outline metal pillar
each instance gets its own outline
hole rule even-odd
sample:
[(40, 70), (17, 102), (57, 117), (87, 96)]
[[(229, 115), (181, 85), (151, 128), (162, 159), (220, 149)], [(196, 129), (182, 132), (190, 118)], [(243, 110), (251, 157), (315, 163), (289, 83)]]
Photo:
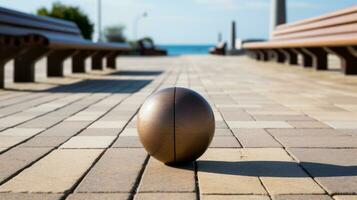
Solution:
[(234, 50), (236, 49), (236, 25), (235, 21), (232, 21), (232, 25), (231, 36), (231, 49)]
[(281, 24), (285, 24), (286, 22), (286, 0), (271, 0), (272, 5), (271, 6), (271, 31), (271, 36), (272, 38), (272, 34), (276, 27), (277, 26)]

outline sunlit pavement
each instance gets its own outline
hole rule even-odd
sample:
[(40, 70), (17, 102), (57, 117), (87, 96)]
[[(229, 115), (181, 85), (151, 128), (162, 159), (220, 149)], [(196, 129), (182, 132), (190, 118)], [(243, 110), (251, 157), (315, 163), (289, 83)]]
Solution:
[[(345, 76), (336, 70), (320, 72), (314, 70), (272, 63), (259, 63), (243, 57), (189, 56), (160, 58), (118, 58), (118, 71), (93, 72), (82, 75), (70, 75), (62, 79), (47, 79), (31, 84), (9, 84), (10, 89), (0, 91), (0, 178), (0, 199), (162, 199), (243, 199), (264, 200), (268, 199), (341, 200), (355, 200), (357, 196), (357, 76)], [(209, 149), (197, 162), (177, 167), (168, 167), (148, 156), (138, 139), (136, 128), (136, 113), (147, 96), (160, 89), (174, 86), (188, 87), (200, 93), (209, 101), (214, 110), (216, 121), (216, 133)]]

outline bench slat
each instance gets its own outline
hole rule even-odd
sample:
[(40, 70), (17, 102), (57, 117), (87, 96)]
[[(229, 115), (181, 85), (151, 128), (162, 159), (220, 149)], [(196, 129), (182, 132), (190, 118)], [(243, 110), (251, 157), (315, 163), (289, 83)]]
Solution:
[(296, 22), (291, 23), (287, 24), (283, 24), (276, 27), (276, 30), (290, 29), (290, 28), (307, 24), (314, 23), (325, 20), (329, 20), (340, 16), (346, 15), (357, 12), (357, 5), (344, 9), (340, 10), (330, 13), (326, 14), (321, 16), (315, 17), (310, 18)]
[(314, 30), (316, 29), (329, 27), (341, 25), (346, 24), (356, 23), (357, 21), (357, 11), (354, 13), (352, 13), (327, 20), (322, 21), (299, 26), (292, 27), (288, 29), (284, 29), (282, 30), (278, 29), (273, 32), (273, 36), (276, 37), (293, 33), (301, 32), (310, 30)]
[(277, 41), (280, 40), (294, 39), (310, 37), (318, 37), (332, 35), (337, 35), (349, 33), (357, 33), (357, 23), (353, 23), (353, 24), (342, 25), (338, 26), (323, 28), (315, 30), (304, 31), (302, 32), (292, 33), (274, 37), (273, 40)]
[(261, 42), (256, 42), (242, 44), (245, 49), (256, 49), (263, 48), (261, 49), (278, 48), (286, 48), (307, 47), (318, 47), (339, 46), (352, 46), (357, 45), (357, 33), (352, 33), (350, 34), (346, 34), (335, 36), (327, 36), (315, 38), (296, 39), (294, 40), (275, 41)]

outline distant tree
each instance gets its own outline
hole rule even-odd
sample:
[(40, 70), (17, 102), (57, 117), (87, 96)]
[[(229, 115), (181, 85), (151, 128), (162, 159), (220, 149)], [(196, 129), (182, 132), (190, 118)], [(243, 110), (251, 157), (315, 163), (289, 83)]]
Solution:
[(104, 34), (108, 42), (125, 42), (126, 40), (126, 38), (124, 34), (125, 26), (121, 25), (115, 25), (113, 26), (109, 26), (104, 29)]
[(37, 14), (43, 16), (47, 16), (62, 19), (76, 23), (80, 30), (84, 38), (88, 39), (92, 39), (92, 37), (94, 30), (94, 25), (90, 20), (89, 18), (79, 7), (69, 6), (59, 3), (61, 2), (57, 2), (53, 4), (51, 9), (49, 10), (44, 7), (41, 8), (37, 10)]

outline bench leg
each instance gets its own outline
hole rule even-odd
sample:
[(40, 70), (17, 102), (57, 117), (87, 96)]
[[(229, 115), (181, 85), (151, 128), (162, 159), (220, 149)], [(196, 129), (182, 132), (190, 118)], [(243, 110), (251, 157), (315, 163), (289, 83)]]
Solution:
[(5, 47), (0, 49), (0, 88), (4, 88), (5, 84), (5, 64), (9, 61), (14, 58), (23, 51), (24, 51), (23, 49), (15, 48), (5, 48)]
[(77, 51), (74, 50), (57, 50), (59, 51), (55, 51), (49, 54), (47, 60), (47, 76), (52, 77), (62, 77), (64, 76), (63, 71), (63, 64), (66, 59), (71, 56)]
[(120, 56), (120, 53), (118, 52), (113, 52), (109, 54), (108, 54), (106, 58), (106, 62), (107, 68), (114, 69), (116, 69), (116, 59), (119, 54)]
[(293, 52), (294, 50), (294, 52), (302, 55), (302, 63), (303, 67), (307, 68), (312, 67), (312, 57), (301, 49), (297, 48), (296, 49), (292, 49)]
[(293, 65), (297, 65), (298, 63), (298, 58), (297, 53), (296, 53), (293, 51), (289, 49), (279, 49), (281, 53), (283, 53), (285, 56), (288, 62), (288, 64)]
[(259, 59), (260, 61), (264, 61), (264, 62), (268, 61), (268, 56), (267, 52), (263, 49), (259, 49), (258, 51), (257, 49)]
[(280, 63), (284, 63), (286, 59), (285, 55), (282, 53), (277, 49), (273, 49), (272, 51), (275, 56), (274, 55), (276, 62)]
[(92, 70), (102, 70), (104, 69), (103, 65), (103, 61), (104, 57), (109, 53), (107, 52), (101, 52), (103, 51), (95, 53), (92, 57)]
[(260, 49), (262, 60), (262, 61), (266, 62), (270, 60), (269, 59), (268, 52), (266, 50), (262, 49), (261, 51)]
[(85, 65), (85, 61), (90, 55), (91, 54), (87, 51), (80, 51), (76, 53), (75, 53), (72, 58), (72, 73), (84, 73), (86, 72)]
[(357, 52), (356, 47), (326, 47), (325, 49), (332, 53), (336, 54), (341, 60), (342, 68), (342, 69), (346, 75), (356, 75), (357, 73)]
[(276, 55), (273, 51), (269, 49), (268, 51), (267, 49), (268, 59), (270, 61), (275, 60), (276, 59)]
[(15, 58), (14, 67), (14, 82), (34, 82), (35, 80), (35, 65), (36, 61), (37, 61), (45, 56), (50, 52), (48, 49), (40, 48), (32, 48), (28, 49), (23, 53), (19, 55)]
[(303, 51), (312, 57), (312, 65), (315, 69), (320, 70), (327, 70), (328, 68), (328, 62), (327, 55), (328, 55), (326, 51), (322, 48), (302, 48), (302, 52)]

